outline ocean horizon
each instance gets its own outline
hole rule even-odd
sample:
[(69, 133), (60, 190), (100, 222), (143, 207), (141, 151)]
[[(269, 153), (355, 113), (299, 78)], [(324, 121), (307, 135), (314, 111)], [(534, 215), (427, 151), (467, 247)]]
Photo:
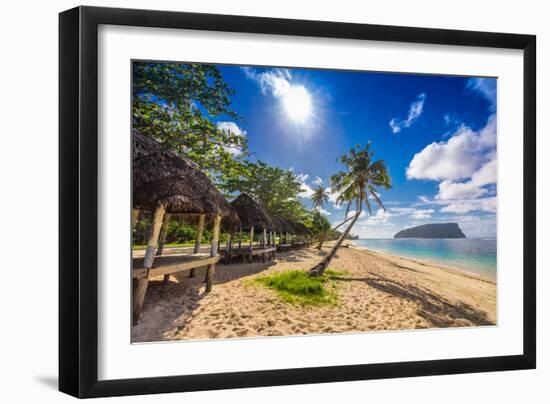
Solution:
[(471, 238), (449, 239), (431, 239), (411, 238), (401, 239), (389, 238), (379, 239), (358, 239), (352, 240), (353, 244), (359, 247), (364, 247), (375, 251), (388, 253), (409, 258), (416, 258), (454, 267), (476, 274), (494, 281), (497, 277), (497, 238)]

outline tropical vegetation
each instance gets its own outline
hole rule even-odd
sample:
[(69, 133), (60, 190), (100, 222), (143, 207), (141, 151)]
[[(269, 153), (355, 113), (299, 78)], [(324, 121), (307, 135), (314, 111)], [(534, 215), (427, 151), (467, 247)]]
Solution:
[[(231, 97), (236, 93), (224, 80), (218, 68), (212, 65), (197, 64), (133, 62), (133, 86), (132, 111), (133, 127), (145, 135), (160, 141), (175, 152), (182, 154), (200, 166), (211, 178), (225, 195), (231, 197), (244, 192), (262, 202), (271, 213), (292, 222), (302, 223), (309, 228), (320, 250), (327, 240), (337, 238), (336, 243), (324, 259), (309, 271), (311, 275), (322, 276), (344, 239), (350, 238), (350, 231), (365, 208), (370, 214), (372, 202), (384, 209), (378, 193), (378, 188), (391, 188), (391, 181), (385, 162), (381, 160), (374, 160), (370, 143), (363, 147), (359, 145), (339, 158), (345, 169), (330, 177), (330, 190), (322, 186), (315, 188), (311, 197), (313, 211), (306, 209), (299, 196), (303, 191), (301, 182), (292, 169), (284, 170), (257, 159), (248, 152), (247, 139), (240, 133), (222, 129), (214, 124), (214, 118), (227, 117), (235, 121), (244, 120), (231, 108)], [(168, 226), (167, 243), (184, 243), (192, 241), (196, 234), (196, 224), (179, 221), (174, 221)], [(322, 214), (322, 207), (329, 201), (331, 194), (337, 196), (335, 203), (346, 206), (344, 221), (333, 228), (327, 217)], [(134, 244), (144, 243), (146, 236), (147, 217), (137, 222), (134, 238)], [(207, 241), (211, 235), (206, 228), (202, 240)], [(343, 231), (337, 229), (346, 225)]]

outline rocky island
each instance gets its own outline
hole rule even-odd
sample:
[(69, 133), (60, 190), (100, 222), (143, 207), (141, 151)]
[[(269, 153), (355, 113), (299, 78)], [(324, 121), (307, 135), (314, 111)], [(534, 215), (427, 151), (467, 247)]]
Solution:
[(430, 224), (426, 224), (402, 230), (395, 234), (393, 238), (464, 238), (466, 237), (457, 223), (434, 223)]

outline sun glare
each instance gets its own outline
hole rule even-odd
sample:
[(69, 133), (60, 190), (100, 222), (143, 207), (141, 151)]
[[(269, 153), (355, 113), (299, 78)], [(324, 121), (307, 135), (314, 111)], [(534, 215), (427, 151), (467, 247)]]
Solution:
[(282, 100), (285, 112), (293, 123), (305, 124), (312, 114), (312, 103), (310, 93), (302, 86), (291, 86), (284, 95)]

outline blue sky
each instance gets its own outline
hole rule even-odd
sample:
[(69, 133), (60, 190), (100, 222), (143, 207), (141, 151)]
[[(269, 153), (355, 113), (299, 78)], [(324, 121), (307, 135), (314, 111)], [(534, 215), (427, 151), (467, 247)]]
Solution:
[[(257, 67), (219, 66), (225, 80), (237, 92), (232, 99), (232, 108), (246, 119), (237, 123), (223, 116), (215, 117), (219, 127), (239, 133), (247, 138), (250, 152), (257, 158), (284, 169), (292, 168), (303, 182), (301, 200), (311, 208), (309, 197), (312, 188), (319, 184), (330, 187), (329, 176), (344, 168), (335, 160), (355, 145), (371, 141), (376, 158), (386, 160), (394, 188), (379, 192), (387, 210), (374, 208), (371, 216), (366, 211), (351, 232), (365, 238), (387, 238), (404, 228), (424, 223), (457, 221), (468, 237), (494, 237), (496, 233), (496, 79), (331, 70), (263, 68)], [(339, 223), (343, 218), (345, 209), (331, 202), (322, 209), (332, 223)]]

